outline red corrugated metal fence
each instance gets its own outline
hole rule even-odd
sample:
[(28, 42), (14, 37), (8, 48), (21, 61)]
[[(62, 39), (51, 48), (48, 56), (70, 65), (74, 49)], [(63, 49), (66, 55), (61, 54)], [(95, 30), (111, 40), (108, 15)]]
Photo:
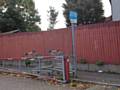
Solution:
[[(88, 60), (87, 61), (91, 63), (95, 63), (97, 59), (98, 60), (102, 60), (106, 63), (115, 64), (120, 64), (120, 22), (110, 22), (111, 23), (92, 24), (94, 25), (80, 26), (78, 27), (75, 33), (76, 39), (76, 51), (78, 60), (79, 62), (80, 58), (84, 58)], [(0, 35), (0, 59), (13, 58), (20, 59), (25, 53), (30, 51), (35, 50), (41, 54), (44, 55), (48, 54), (48, 51), (52, 49), (58, 49), (64, 51), (65, 55), (69, 55), (70, 56), (72, 51), (71, 48), (71, 31), (67, 29), (62, 29), (60, 30), (48, 31), (44, 32), (24, 33), (20, 33), (8, 35)]]

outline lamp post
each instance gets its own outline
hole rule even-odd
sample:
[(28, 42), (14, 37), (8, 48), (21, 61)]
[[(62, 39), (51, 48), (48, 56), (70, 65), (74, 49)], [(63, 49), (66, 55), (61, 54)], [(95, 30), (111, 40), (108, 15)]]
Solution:
[(77, 13), (74, 11), (70, 11), (69, 13), (69, 17), (71, 24), (71, 29), (72, 33), (71, 31), (72, 35), (72, 57), (73, 61), (74, 73), (74, 77), (78, 76), (77, 75), (77, 62), (76, 55), (75, 42), (75, 27), (77, 23)]

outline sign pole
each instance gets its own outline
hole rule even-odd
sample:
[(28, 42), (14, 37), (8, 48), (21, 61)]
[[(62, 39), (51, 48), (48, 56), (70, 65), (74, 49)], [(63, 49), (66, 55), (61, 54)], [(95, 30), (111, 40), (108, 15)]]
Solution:
[(75, 42), (75, 27), (77, 23), (77, 13), (74, 11), (70, 11), (69, 14), (69, 18), (71, 22), (71, 26), (72, 30), (71, 29), (72, 33), (71, 31), (72, 35), (72, 57), (73, 61), (74, 73), (74, 77), (78, 76), (77, 75), (77, 62), (76, 55)]
[(75, 41), (75, 24), (73, 23), (71, 24), (72, 30), (72, 55), (74, 62), (73, 60), (74, 66), (74, 77), (78, 76), (77, 75), (77, 65), (76, 54)]

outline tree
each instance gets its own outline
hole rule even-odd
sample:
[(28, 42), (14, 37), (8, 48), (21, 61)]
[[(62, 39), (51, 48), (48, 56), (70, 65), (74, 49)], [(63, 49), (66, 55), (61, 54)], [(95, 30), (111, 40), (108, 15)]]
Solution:
[(64, 0), (67, 2), (63, 4), (64, 12), (65, 13), (63, 13), (66, 20), (66, 25), (69, 26), (70, 26), (69, 13), (69, 11), (73, 10), (71, 11), (76, 11), (78, 14), (78, 24), (88, 24), (100, 22), (104, 20), (104, 15), (103, 17), (104, 12), (101, 0)]
[(1, 0), (0, 3), (0, 31), (2, 32), (6, 32), (14, 30), (17, 30), (15, 29), (22, 31), (22, 32), (25, 31), (25, 32), (28, 31), (40, 31), (40, 29), (36, 24), (36, 23), (40, 23), (40, 16), (39, 16), (37, 11), (35, 9), (34, 2), (31, 0), (3, 0), (3, 1)]
[(49, 19), (48, 17), (49, 25), (48, 30), (54, 29), (55, 24), (57, 23), (56, 18), (57, 20), (58, 13), (55, 9), (54, 7), (50, 6), (49, 8), (48, 15)]

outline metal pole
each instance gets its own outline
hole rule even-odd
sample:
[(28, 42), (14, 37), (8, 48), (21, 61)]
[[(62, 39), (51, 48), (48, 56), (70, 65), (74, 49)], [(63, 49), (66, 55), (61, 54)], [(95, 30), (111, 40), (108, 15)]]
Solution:
[(21, 60), (19, 60), (18, 63), (19, 64), (18, 67), (21, 72), (21, 67), (22, 63), (21, 65)]
[(74, 77), (78, 76), (77, 75), (77, 64), (76, 55), (75, 42), (75, 25), (77, 24), (73, 23), (72, 24), (72, 56), (73, 62), (74, 66), (73, 64), (74, 70)]
[(43, 59), (38, 58), (39, 63), (38, 61), (39, 65), (39, 69), (38, 70), (40, 75), (41, 71), (41, 60)]
[(64, 64), (65, 60), (65, 57), (62, 57), (62, 67), (63, 77), (63, 81), (66, 82), (65, 75), (65, 62)]

